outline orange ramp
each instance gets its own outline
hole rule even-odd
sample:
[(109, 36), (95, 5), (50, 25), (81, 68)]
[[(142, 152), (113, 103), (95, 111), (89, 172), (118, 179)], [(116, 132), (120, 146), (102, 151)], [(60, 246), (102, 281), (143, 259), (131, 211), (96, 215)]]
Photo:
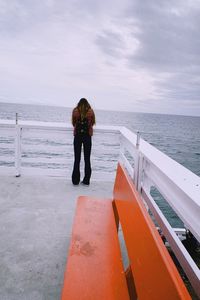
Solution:
[(115, 221), (111, 200), (102, 200), (85, 197), (79, 197), (78, 199), (69, 254), (65, 276), (62, 296), (62, 300), (100, 300), (105, 299), (112, 300), (125, 300), (129, 298), (125, 276), (122, 263), (120, 249)]
[(135, 188), (133, 183), (123, 167), (118, 165), (117, 173), (114, 188), (114, 202), (119, 220), (121, 224), (127, 250), (130, 262), (130, 266), (134, 280), (135, 289), (139, 299), (148, 300), (162, 300), (191, 299), (191, 298), (173, 262), (162, 240), (145, 207), (143, 202)]

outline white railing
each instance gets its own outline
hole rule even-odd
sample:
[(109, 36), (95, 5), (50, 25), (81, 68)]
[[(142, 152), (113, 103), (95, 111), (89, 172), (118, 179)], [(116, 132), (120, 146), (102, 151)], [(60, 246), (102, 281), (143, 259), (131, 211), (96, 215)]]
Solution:
[[(186, 228), (193, 234), (196, 239), (200, 242), (200, 178), (196, 175), (181, 165), (176, 162), (160, 151), (143, 140), (136, 136), (136, 135), (126, 128), (121, 128), (121, 148), (120, 159), (121, 161), (128, 171), (134, 182), (138, 191), (141, 195), (147, 206), (150, 209), (169, 244), (179, 261), (197, 294), (200, 298), (200, 270), (191, 257), (179, 239), (175, 231), (171, 226), (156, 203), (151, 195), (151, 188), (155, 187), (165, 199), (183, 222)], [(131, 155), (134, 161), (134, 168), (130, 163), (125, 155), (125, 151), (128, 151), (129, 155)]]
[[(200, 273), (199, 269), (177, 236), (179, 230), (174, 230), (169, 223), (156, 203), (151, 195), (151, 188), (155, 187), (173, 209), (183, 222), (186, 227), (200, 243), (200, 178), (187, 169), (176, 162), (163, 153), (140, 138), (139, 134), (136, 135), (126, 128), (113, 126), (99, 126), (95, 128), (95, 133), (93, 139), (93, 160), (92, 164), (93, 168), (93, 178), (100, 179), (114, 179), (118, 159), (124, 165), (133, 180), (138, 191), (157, 221), (161, 230), (184, 270), (196, 292), (200, 297)], [(13, 166), (6, 169), (14, 171), (16, 176), (18, 176), (29, 173), (33, 174), (35, 173), (70, 177), (73, 163), (72, 126), (61, 123), (33, 122), (21, 121), (17, 125), (12, 121), (4, 121), (0, 122), (1, 135), (5, 138), (9, 136), (11, 142), (8, 145), (11, 152), (15, 153), (15, 158), (5, 157), (0, 158), (1, 160), (6, 160)], [(42, 142), (44, 151), (37, 152), (37, 157), (33, 157), (37, 148)], [(107, 135), (108, 139), (102, 142)], [(32, 147), (35, 149), (31, 153)], [(58, 144), (55, 143), (57, 138)]]
[[(0, 149), (5, 148), (10, 148), (10, 155), (0, 155), (0, 171), (1, 173), (6, 171), (17, 176), (32, 174), (30, 175), (38, 174), (43, 175), (71, 177), (74, 156), (73, 155), (73, 137), (72, 126), (69, 124), (44, 122), (22, 121), (16, 124), (12, 121), (6, 120), (0, 120), (0, 126), (1, 132), (0, 137), (5, 139), (4, 143), (0, 141)], [(98, 126), (95, 130), (95, 134), (93, 138), (92, 161), (92, 167), (93, 171), (92, 175), (93, 179), (113, 181), (115, 176), (115, 172), (119, 155), (119, 128), (112, 126)], [(81, 163), (81, 169), (83, 172), (83, 160)]]

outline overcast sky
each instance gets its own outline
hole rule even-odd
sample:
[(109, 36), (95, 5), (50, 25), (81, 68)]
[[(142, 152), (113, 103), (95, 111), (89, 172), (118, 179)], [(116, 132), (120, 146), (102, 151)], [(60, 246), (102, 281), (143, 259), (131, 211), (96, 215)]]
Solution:
[(200, 0), (116, 0), (0, 0), (0, 102), (15, 102), (33, 104), (44, 104), (73, 107), (82, 96), (88, 98), (94, 108), (146, 112), (194, 115), (200, 115)]

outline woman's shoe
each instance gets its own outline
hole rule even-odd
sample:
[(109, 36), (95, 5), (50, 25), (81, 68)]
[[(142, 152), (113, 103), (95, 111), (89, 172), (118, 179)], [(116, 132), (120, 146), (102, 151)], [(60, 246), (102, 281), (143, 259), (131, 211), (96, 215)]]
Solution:
[(82, 186), (83, 185), (87, 185), (87, 187), (90, 183), (89, 182), (81, 181)]
[(73, 185), (79, 185), (79, 182), (73, 181), (72, 180)]

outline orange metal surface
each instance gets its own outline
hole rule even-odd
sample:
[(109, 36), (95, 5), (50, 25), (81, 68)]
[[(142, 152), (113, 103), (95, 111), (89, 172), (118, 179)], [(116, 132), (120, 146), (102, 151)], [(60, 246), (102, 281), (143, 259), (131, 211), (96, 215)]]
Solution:
[(164, 300), (187, 299), (191, 299), (191, 298), (173, 262), (160, 237), (143, 203), (132, 182), (126, 172), (125, 169), (118, 165), (117, 173), (114, 188), (114, 199), (123, 232), (129, 258), (137, 294), (139, 300)]
[(76, 212), (74, 222), (70, 248), (65, 275), (62, 296), (62, 300), (110, 300), (114, 299), (123, 300), (130, 299), (129, 297), (125, 274), (123, 268), (114, 214), (111, 200), (100, 200), (92, 198), (80, 197), (78, 199)]

